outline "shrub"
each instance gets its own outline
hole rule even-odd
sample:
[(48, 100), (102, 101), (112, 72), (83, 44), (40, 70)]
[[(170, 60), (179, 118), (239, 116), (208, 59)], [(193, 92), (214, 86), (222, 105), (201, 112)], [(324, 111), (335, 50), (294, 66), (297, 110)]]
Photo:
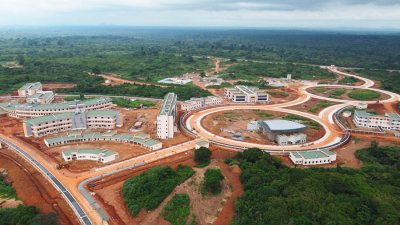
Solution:
[(194, 174), (194, 171), (190, 168), (186, 166), (179, 166), (177, 170), (175, 171), (169, 167), (155, 167), (147, 171), (124, 182), (122, 189), (122, 194), (127, 207), (133, 216), (135, 216), (139, 213), (141, 209), (151, 210), (157, 208), (162, 201), (171, 193), (176, 186), (183, 182)]
[(220, 170), (218, 169), (207, 169), (205, 173), (204, 180), (202, 188), (202, 193), (205, 194), (211, 194), (216, 195), (220, 193), (221, 191), (221, 182), (224, 178)]
[(190, 199), (188, 195), (186, 194), (176, 194), (168, 203), (163, 210), (161, 214), (162, 214), (163, 218), (168, 221), (173, 225), (185, 225), (188, 218), (190, 214)]
[(211, 152), (208, 148), (204, 147), (200, 147), (200, 148), (195, 150), (194, 155), (194, 159), (199, 165), (200, 163), (203, 167), (209, 164), (212, 152), (211, 154)]

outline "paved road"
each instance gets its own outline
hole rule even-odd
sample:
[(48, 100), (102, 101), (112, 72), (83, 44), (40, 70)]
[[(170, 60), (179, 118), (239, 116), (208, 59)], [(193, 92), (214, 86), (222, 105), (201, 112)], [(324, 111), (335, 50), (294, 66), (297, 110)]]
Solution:
[(82, 224), (87, 225), (92, 225), (92, 223), (88, 217), (86, 213), (82, 208), (78, 202), (71, 194), (68, 190), (50, 171), (45, 168), (45, 166), (31, 156), (22, 149), (5, 138), (0, 137), (0, 141), (9, 147), (9, 148), (17, 153), (27, 160), (31, 164), (39, 170), (53, 185), (62, 195), (66, 201), (70, 206), (73, 210), (77, 217), (81, 222)]
[[(193, 114), (188, 120), (186, 124), (189, 128), (194, 127), (199, 133), (199, 138), (195, 140), (138, 157), (117, 163), (92, 171), (76, 174), (65, 171), (56, 170), (54, 166), (54, 162), (50, 162), (40, 154), (36, 154), (39, 150), (20, 142), (18, 139), (14, 139), (0, 134), (1, 140), (28, 160), (44, 174), (46, 178), (50, 180), (65, 197), (83, 224), (102, 224), (107, 217), (101, 213), (101, 208), (96, 206), (97, 203), (91, 198), (89, 193), (84, 189), (84, 185), (91, 180), (130, 169), (137, 166), (162, 159), (178, 153), (185, 152), (193, 149), (196, 142), (201, 139), (208, 139), (212, 141), (220, 141), (241, 146), (250, 146), (242, 142), (233, 142), (230, 140), (215, 136), (202, 127), (200, 122), (203, 117), (213, 112), (231, 109), (246, 108), (250, 109), (259, 108), (269, 110), (278, 110), (284, 112), (296, 114), (306, 117), (319, 122), (327, 132), (322, 139), (314, 142), (313, 148), (321, 146), (321, 147), (337, 143), (342, 134), (337, 129), (334, 123), (334, 118), (335, 112), (348, 105), (354, 103), (354, 101), (346, 101), (342, 104), (329, 107), (321, 111), (318, 116), (307, 113), (294, 111), (285, 108), (303, 103), (308, 101), (312, 95), (305, 90), (300, 90), (300, 97), (293, 101), (281, 104), (257, 106), (225, 106), (202, 110)], [(359, 79), (364, 80), (364, 84), (358, 88), (370, 89), (373, 85), (373, 81), (353, 75), (344, 73), (339, 71), (331, 71), (343, 75), (355, 76)], [(386, 101), (398, 101), (398, 95), (390, 93), (391, 98)], [(161, 99), (140, 98), (136, 98), (156, 101)], [(283, 150), (288, 149), (284, 146), (280, 149), (275, 147), (275, 150)], [(86, 95), (97, 97), (105, 95)], [(106, 96), (109, 97), (121, 97), (121, 96)], [(129, 96), (123, 96), (124, 97), (133, 98)], [(265, 148), (264, 145), (259, 147)], [(301, 148), (301, 146), (295, 146)]]

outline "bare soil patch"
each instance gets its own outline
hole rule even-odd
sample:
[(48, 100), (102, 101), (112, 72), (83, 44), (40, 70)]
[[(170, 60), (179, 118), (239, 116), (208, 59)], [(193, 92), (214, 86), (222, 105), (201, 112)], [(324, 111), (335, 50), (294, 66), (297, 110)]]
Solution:
[(0, 152), (0, 163), (1, 167), (7, 170), (9, 179), (11, 179), (13, 188), (16, 190), (18, 198), (21, 199), (24, 204), (29, 205), (33, 205), (39, 209), (41, 213), (55, 212), (58, 216), (60, 225), (74, 225), (79, 223), (69, 206), (54, 187), (37, 171), (32, 166), (9, 150), (3, 149)]
[[(231, 139), (234, 137), (235, 133), (239, 132), (242, 137), (244, 138), (243, 141), (252, 143), (265, 144), (271, 145), (275, 143), (270, 141), (260, 132), (252, 132), (247, 130), (247, 124), (251, 121), (277, 119), (287, 115), (286, 113), (276, 112), (277, 111), (254, 110), (229, 110), (231, 111), (226, 111), (214, 113), (205, 117), (202, 121), (202, 126), (206, 128), (209, 131), (220, 136)], [(317, 140), (323, 136), (325, 132), (323, 128), (321, 127), (317, 129), (310, 128), (306, 129), (307, 141), (313, 141)]]
[(45, 90), (52, 90), (61, 89), (72, 88), (76, 86), (76, 84), (68, 83), (47, 83), (42, 85), (44, 91)]
[[(298, 111), (310, 113), (316, 115), (318, 115), (325, 107), (319, 107), (319, 105), (317, 104), (327, 103), (331, 105), (329, 106), (334, 105), (338, 103), (327, 101), (326, 101), (314, 98), (312, 98), (306, 102), (295, 106), (289, 107), (287, 108), (292, 109)], [(310, 111), (313, 107), (317, 107), (318, 109), (315, 111)]]

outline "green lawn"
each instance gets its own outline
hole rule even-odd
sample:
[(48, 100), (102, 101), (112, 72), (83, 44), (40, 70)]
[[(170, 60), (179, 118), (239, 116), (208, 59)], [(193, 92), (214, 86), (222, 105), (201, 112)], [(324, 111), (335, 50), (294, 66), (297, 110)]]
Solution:
[(336, 89), (330, 93), (332, 94), (332, 95), (336, 97), (342, 96), (346, 91), (346, 89)]
[(348, 94), (349, 97), (356, 100), (371, 100), (380, 98), (380, 93), (376, 92), (376, 91), (360, 89), (355, 89), (349, 93)]

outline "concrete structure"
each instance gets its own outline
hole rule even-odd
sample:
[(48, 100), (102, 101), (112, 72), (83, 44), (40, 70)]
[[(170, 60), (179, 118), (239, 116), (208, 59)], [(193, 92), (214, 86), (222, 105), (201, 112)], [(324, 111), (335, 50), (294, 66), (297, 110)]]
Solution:
[(39, 91), (34, 94), (27, 97), (27, 103), (32, 103), (47, 104), (51, 103), (54, 99), (55, 96), (53, 92), (51, 91)]
[(306, 126), (302, 124), (291, 121), (285, 120), (266, 120), (262, 121), (259, 121), (259, 126), (263, 133), (267, 136), (269, 140), (277, 142), (280, 146), (281, 145), (302, 144), (306, 142), (307, 137), (304, 133)]
[(368, 104), (366, 103), (360, 102), (355, 104), (357, 105), (355, 106), (357, 109), (364, 110), (368, 108)]
[(334, 161), (336, 161), (336, 154), (326, 149), (320, 149), (322, 150), (314, 151), (304, 151), (290, 152), (290, 153), (289, 157), (294, 164), (307, 165), (311, 165), (328, 164)]
[(230, 88), (225, 88), (224, 91), (224, 96), (229, 99), (236, 103), (255, 103), (259, 102), (264, 103), (268, 102), (268, 95), (266, 92), (255, 87), (249, 87), (241, 85)]
[(122, 121), (121, 116), (119, 112), (114, 110), (106, 110), (98, 111), (100, 110), (90, 111), (85, 112), (83, 111), (77, 110), (73, 113), (66, 113), (56, 114), (28, 119), (24, 120), (23, 125), (24, 132), (26, 137), (32, 137), (30, 136), (38, 137), (55, 133), (73, 130), (98, 129), (114, 129), (117, 127), (122, 127)]
[(344, 111), (343, 114), (343, 116), (347, 118), (351, 116), (352, 114), (352, 112), (350, 111)]
[(222, 104), (222, 97), (216, 96), (207, 96), (209, 97), (201, 98), (191, 98), (191, 99), (181, 103), (181, 110), (186, 111), (190, 111), (198, 109), (209, 106), (219, 105)]
[(133, 135), (125, 133), (118, 133), (111, 131), (107, 131), (102, 133), (98, 132), (85, 133), (77, 132), (73, 132), (68, 134), (68, 135), (49, 138), (45, 139), (44, 142), (47, 147), (54, 147), (54, 146), (70, 144), (84, 142), (91, 142), (108, 141), (130, 143), (135, 144), (141, 147), (146, 148), (152, 150), (157, 150), (162, 148), (162, 142), (150, 138), (150, 135), (141, 133)]
[(250, 131), (256, 131), (260, 130), (260, 126), (258, 121), (250, 121), (247, 125), (247, 130)]
[(173, 138), (174, 136), (174, 132), (177, 131), (176, 118), (177, 120), (177, 112), (176, 107), (177, 95), (174, 93), (168, 93), (165, 97), (161, 108), (158, 115), (157, 116), (157, 134), (158, 138), (163, 139)]
[(353, 121), (356, 126), (358, 127), (375, 129), (392, 130), (400, 130), (400, 115), (396, 113), (386, 113), (385, 116), (379, 115), (373, 115), (365, 111), (361, 111), (357, 110), (354, 113)]
[(39, 91), (42, 91), (42, 84), (39, 82), (35, 82), (37, 83), (27, 83), (19, 89), (18, 90), (18, 96), (24, 97), (28, 97), (35, 94)]
[(287, 80), (286, 78), (287, 82), (291, 82), (292, 78), (292, 74), (287, 74)]
[(77, 109), (86, 111), (97, 110), (101, 110), (108, 109), (112, 107), (112, 102), (111, 98), (95, 98), (81, 101), (79, 100), (61, 103), (46, 104), (42, 104), (32, 103), (21, 104), (17, 102), (10, 102), (0, 103), (0, 108), (7, 112), (9, 116), (17, 118), (27, 118), (38, 117), (47, 115), (64, 113), (69, 112), (75, 112)]
[(62, 152), (62, 156), (64, 160), (68, 162), (74, 160), (86, 160), (97, 161), (103, 163), (107, 163), (117, 159), (119, 155), (117, 154), (119, 153), (110, 150), (100, 149), (75, 149), (73, 150), (67, 150)]
[(166, 78), (164, 79), (163, 79), (157, 82), (160, 83), (167, 84), (171, 84), (184, 85), (189, 83), (193, 81), (191, 79), (181, 78)]
[(210, 146), (208, 141), (200, 141), (195, 144), (195, 149), (198, 149), (202, 147), (209, 148)]

